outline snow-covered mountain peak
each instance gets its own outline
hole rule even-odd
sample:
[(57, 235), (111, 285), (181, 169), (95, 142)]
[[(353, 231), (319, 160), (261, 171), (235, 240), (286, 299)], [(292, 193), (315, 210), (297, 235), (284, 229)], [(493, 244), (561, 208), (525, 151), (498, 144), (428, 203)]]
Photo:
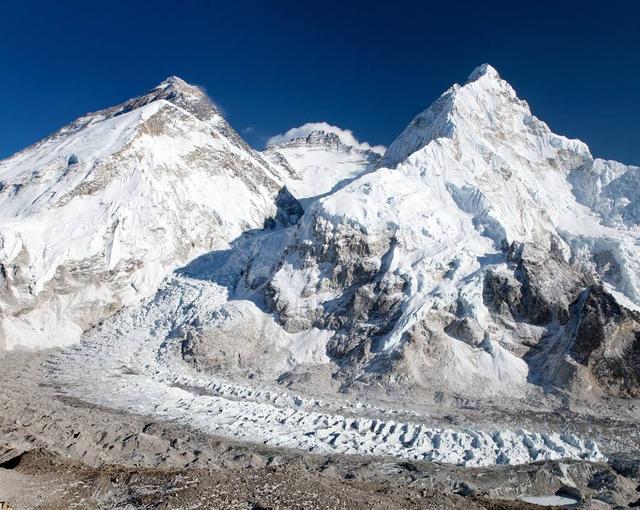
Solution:
[(347, 184), (357, 177), (374, 169), (380, 158), (380, 154), (364, 144), (352, 145), (347, 144), (338, 133), (322, 129), (314, 129), (302, 136), (291, 136), (286, 140), (270, 146), (263, 152), (263, 156), (279, 169), (279, 174), (284, 176), (287, 187), (297, 199), (303, 199), (303, 206), (318, 197)]
[(471, 73), (468, 77), (468, 82), (475, 81), (483, 77), (490, 79), (498, 80), (501, 79), (499, 73), (494, 67), (487, 63), (485, 63), (476, 67)]
[(578, 161), (591, 159), (588, 147), (581, 142), (553, 134), (547, 125), (532, 115), (529, 105), (518, 97), (514, 89), (498, 73), (491, 65), (483, 64), (473, 71), (464, 85), (455, 84), (442, 94), (429, 108), (417, 115), (400, 135), (390, 146), (380, 162), (380, 166), (393, 168), (413, 154), (438, 139), (450, 139), (459, 151), (463, 145), (473, 152), (495, 154), (510, 152), (513, 157), (544, 159), (559, 151), (568, 151), (577, 155)]
[(161, 82), (156, 88), (162, 88), (162, 89), (170, 87), (184, 88), (189, 87), (193, 87), (186, 82), (186, 81), (175, 75), (171, 75)]
[(0, 218), (4, 224), (0, 236), (0, 274), (10, 275), (0, 281), (0, 346), (52, 346), (77, 340), (83, 330), (122, 307), (150, 295), (168, 272), (197, 255), (233, 239), (249, 228), (263, 227), (265, 221), (277, 216), (276, 200), (283, 183), (276, 170), (242, 140), (227, 123), (203, 91), (173, 76), (147, 93), (110, 108), (83, 116), (46, 139), (0, 163)]
[(305, 138), (305, 143), (312, 145), (321, 145), (338, 148), (344, 145), (337, 134), (323, 131), (324, 130), (314, 130)]
[(287, 140), (273, 145), (268, 148), (276, 150), (283, 147), (299, 146), (304, 145), (311, 145), (337, 148), (349, 148), (350, 146), (342, 142), (340, 138), (337, 134), (320, 129), (315, 129), (303, 136), (292, 136)]
[(351, 130), (342, 128), (325, 122), (308, 122), (304, 124), (290, 129), (284, 133), (278, 134), (270, 137), (266, 144), (268, 149), (290, 143), (305, 144), (310, 134), (317, 132), (310, 140), (325, 138), (320, 133), (329, 134), (335, 134), (343, 145), (347, 147), (351, 147), (363, 151), (373, 151), (381, 156), (386, 149), (384, 146), (378, 145), (373, 146), (365, 141), (359, 141)]
[(375, 152), (370, 149), (354, 145), (351, 145), (342, 140), (338, 134), (333, 132), (320, 129), (315, 129), (303, 136), (292, 136), (287, 140), (270, 146), (267, 150), (278, 150), (287, 147), (298, 147), (302, 146), (317, 147), (334, 150), (348, 152), (356, 151), (361, 152)]
[(176, 76), (170, 76), (162, 82), (156, 87), (140, 98), (141, 102), (149, 102), (161, 100), (165, 100), (187, 111), (203, 121), (215, 121), (224, 122), (219, 111), (204, 91), (200, 87), (190, 84)]
[[(293, 332), (312, 326), (337, 330), (327, 350), (337, 358), (361, 357), (363, 370), (356, 378), (381, 367), (380, 357), (405, 349), (409, 378), (459, 381), (473, 372), (501, 383), (526, 383), (528, 367), (520, 356), (528, 343), (532, 345), (541, 340), (540, 330), (529, 330), (530, 325), (566, 323), (570, 306), (580, 291), (600, 279), (637, 307), (640, 298), (637, 190), (640, 182), (636, 168), (593, 159), (585, 143), (554, 134), (546, 124), (533, 116), (527, 103), (518, 98), (513, 88), (489, 66), (480, 66), (465, 84), (451, 87), (426, 110), (419, 114), (390, 146), (376, 170), (366, 173), (310, 206), (300, 222), (296, 247), (288, 249), (286, 261), (272, 279), (269, 295), (282, 323)], [(490, 292), (512, 281), (523, 302), (508, 315), (511, 326), (503, 328), (501, 308), (491, 304)], [(294, 292), (292, 282), (304, 282)], [(539, 296), (544, 295), (545, 304), (539, 308)], [(424, 359), (432, 371), (423, 372)], [(417, 353), (410, 339), (417, 339)]]
[(176, 76), (170, 76), (145, 95), (150, 96), (151, 100), (165, 99), (170, 101), (177, 98), (184, 98), (188, 97), (193, 99), (204, 100), (211, 102), (205, 92), (200, 87), (190, 84)]

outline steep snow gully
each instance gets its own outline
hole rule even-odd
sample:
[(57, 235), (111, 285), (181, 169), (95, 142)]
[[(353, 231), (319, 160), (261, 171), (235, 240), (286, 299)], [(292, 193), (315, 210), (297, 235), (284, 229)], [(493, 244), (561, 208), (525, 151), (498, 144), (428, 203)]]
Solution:
[[(640, 206), (640, 168), (592, 158), (587, 145), (552, 133), (490, 65), (477, 67), (464, 85), (454, 85), (409, 124), (383, 155), (364, 146), (349, 146), (333, 132), (315, 131), (256, 152), (242, 141), (200, 90), (172, 77), (147, 94), (116, 107), (83, 117), (49, 138), (0, 163), (0, 305), (0, 340), (7, 348), (65, 346), (52, 354), (42, 369), (63, 395), (129, 412), (170, 420), (211, 434), (311, 452), (384, 455), (473, 466), (565, 458), (603, 460), (596, 438), (522, 417), (533, 411), (600, 413), (605, 398), (609, 412), (640, 395)], [(498, 410), (506, 418), (494, 427), (485, 420), (457, 425), (442, 419), (446, 413), (477, 416), (484, 409)], [(617, 417), (635, 421), (640, 417), (627, 409)], [(53, 223), (65, 226), (53, 236), (46, 233)]]

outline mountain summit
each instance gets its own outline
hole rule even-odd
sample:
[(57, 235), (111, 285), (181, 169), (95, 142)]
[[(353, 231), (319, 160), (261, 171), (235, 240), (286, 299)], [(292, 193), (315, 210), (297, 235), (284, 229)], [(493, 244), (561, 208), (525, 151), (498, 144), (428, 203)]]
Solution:
[(336, 190), (362, 175), (373, 170), (380, 160), (380, 154), (362, 144), (350, 145), (335, 132), (318, 129), (314, 129), (304, 136), (293, 137), (287, 141), (269, 146), (262, 154), (269, 161), (280, 170), (280, 174), (284, 176), (287, 187), (303, 204), (308, 204), (321, 196)]
[(590, 154), (586, 145), (578, 141), (570, 141), (563, 137), (553, 134), (545, 123), (533, 116), (527, 103), (518, 98), (513, 88), (505, 81), (501, 79), (497, 71), (491, 66), (484, 64), (473, 71), (463, 86), (456, 84), (450, 88), (426, 110), (415, 117), (409, 125), (389, 147), (379, 166), (395, 167), (399, 163), (434, 140), (447, 138), (471, 150), (481, 147), (487, 151), (493, 150), (495, 145), (501, 141), (495, 137), (511, 137), (514, 144), (514, 150), (526, 150), (533, 156), (537, 149), (533, 146), (541, 140), (546, 144), (562, 144), (579, 158), (590, 159)]
[(245, 229), (263, 226), (265, 219), (276, 215), (275, 198), (283, 183), (275, 170), (244, 142), (225, 121), (203, 91), (172, 76), (148, 93), (107, 109), (81, 117), (48, 138), (0, 163), (0, 216), (3, 226), (0, 236), (0, 345), (45, 347), (77, 341), (84, 330), (121, 308), (151, 294), (171, 269), (240, 235)]
[(490, 79), (499, 80), (500, 76), (498, 72), (494, 67), (487, 63), (485, 63), (478, 66), (472, 71), (468, 77), (468, 82), (474, 81), (486, 76), (486, 77)]

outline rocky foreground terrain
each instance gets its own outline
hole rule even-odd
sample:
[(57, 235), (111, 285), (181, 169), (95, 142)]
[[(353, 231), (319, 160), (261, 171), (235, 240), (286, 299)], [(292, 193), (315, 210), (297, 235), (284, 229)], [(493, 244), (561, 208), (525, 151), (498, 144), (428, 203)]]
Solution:
[(572, 460), (545, 461), (517, 466), (493, 466), (481, 468), (464, 468), (445, 464), (353, 455), (316, 455), (243, 443), (208, 435), (171, 423), (91, 405), (62, 395), (42, 378), (41, 364), (49, 354), (10, 353), (3, 356), (0, 365), (4, 377), (0, 395), (0, 499), (9, 502), (15, 509), (120, 508), (213, 508), (217, 509), (318, 508), (534, 509), (541, 507), (521, 500), (527, 496), (561, 496), (560, 502), (577, 501), (580, 508), (623, 508), (640, 504), (640, 462), (637, 456), (620, 454), (598, 463)]

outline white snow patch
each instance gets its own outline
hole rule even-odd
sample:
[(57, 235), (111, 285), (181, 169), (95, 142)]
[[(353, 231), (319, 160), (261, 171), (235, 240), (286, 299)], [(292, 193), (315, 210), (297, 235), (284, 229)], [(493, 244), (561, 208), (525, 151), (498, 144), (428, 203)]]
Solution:
[(550, 495), (548, 496), (525, 496), (520, 498), (520, 500), (525, 502), (530, 503), (541, 506), (570, 506), (578, 503), (578, 500), (565, 496)]

